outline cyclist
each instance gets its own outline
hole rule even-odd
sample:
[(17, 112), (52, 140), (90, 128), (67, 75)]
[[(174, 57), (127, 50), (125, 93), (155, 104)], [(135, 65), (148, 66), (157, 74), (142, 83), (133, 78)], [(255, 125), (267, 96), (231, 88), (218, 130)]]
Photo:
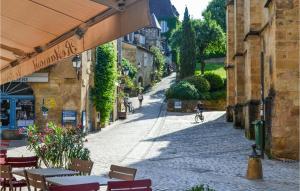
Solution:
[(204, 109), (204, 106), (202, 102), (200, 100), (197, 104), (196, 109), (198, 113), (202, 113)]
[(203, 113), (204, 107), (204, 106), (202, 102), (200, 100), (197, 104), (196, 108), (195, 109), (197, 112), (195, 117), (195, 121), (198, 123), (200, 121), (202, 121), (203, 123), (204, 119)]

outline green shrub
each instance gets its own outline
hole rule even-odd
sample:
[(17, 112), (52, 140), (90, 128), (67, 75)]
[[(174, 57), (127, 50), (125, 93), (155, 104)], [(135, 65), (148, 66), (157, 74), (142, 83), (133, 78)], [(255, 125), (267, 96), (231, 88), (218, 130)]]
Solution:
[(28, 138), (28, 143), (27, 147), (30, 151), (34, 152), (37, 157), (41, 160), (46, 167), (50, 168), (68, 168), (72, 158), (76, 158), (84, 160), (90, 160), (90, 151), (86, 148), (84, 146), (85, 135), (82, 131), (81, 126), (76, 127), (68, 126), (63, 127), (57, 125), (50, 121), (44, 129), (35, 125), (30, 125), (26, 131)]
[(196, 87), (196, 88), (199, 92), (200, 93), (204, 93), (209, 91), (210, 89), (210, 85), (208, 81), (204, 78), (201, 76), (191, 76), (193, 77), (189, 77), (185, 79), (187, 81)]
[(204, 76), (205, 79), (209, 82), (210, 86), (210, 90), (211, 92), (219, 90), (222, 90), (224, 88), (224, 84), (223, 80), (219, 75), (212, 73), (205, 73)]
[(214, 189), (210, 188), (208, 187), (210, 186), (198, 185), (200, 186), (191, 187), (193, 188), (186, 190), (189, 191), (216, 191)]
[(220, 90), (218, 91), (210, 92), (209, 95), (208, 99), (211, 100), (215, 100), (226, 99), (226, 91), (224, 90)]
[(172, 99), (189, 100), (196, 100), (200, 98), (198, 91), (195, 86), (186, 81), (183, 80), (178, 83), (173, 85), (167, 90), (166, 95), (167, 99)]
[(131, 63), (130, 62), (130, 61), (125, 58), (122, 58), (122, 63), (121, 63), (123, 71), (128, 70), (129, 72), (128, 71), (128, 75), (131, 79), (135, 79), (135, 77), (137, 73), (137, 68)]

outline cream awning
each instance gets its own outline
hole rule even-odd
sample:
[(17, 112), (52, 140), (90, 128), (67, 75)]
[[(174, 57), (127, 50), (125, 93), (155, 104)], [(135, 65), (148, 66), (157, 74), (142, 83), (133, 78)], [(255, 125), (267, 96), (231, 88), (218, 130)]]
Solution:
[(0, 84), (15, 80), (49, 66), (54, 64), (61, 60), (115, 39), (144, 27), (150, 24), (149, 4), (148, 0), (1, 0), (1, 16), (0, 63)]

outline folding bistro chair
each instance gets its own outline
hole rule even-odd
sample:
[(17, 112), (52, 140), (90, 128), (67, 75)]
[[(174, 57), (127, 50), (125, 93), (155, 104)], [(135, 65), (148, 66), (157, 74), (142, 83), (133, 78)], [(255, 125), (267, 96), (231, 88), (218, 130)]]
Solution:
[(152, 191), (151, 184), (151, 180), (149, 179), (145, 179), (143, 180), (125, 181), (116, 181), (108, 182), (107, 191)]
[(109, 178), (113, 178), (123, 180), (128, 180), (126, 181), (134, 180), (135, 178), (135, 174), (136, 176), (137, 169), (125, 167), (123, 167), (115, 165), (111, 165), (109, 175), (108, 173)]
[(13, 176), (12, 174), (12, 170), (10, 165), (0, 165), (0, 176), (1, 174), (0, 183), (1, 187), (2, 187), (0, 191), (6, 190), (6, 188), (9, 188), (10, 191), (14, 191), (12, 190), (18, 188), (21, 190), (22, 187), (26, 187), (27, 185), (26, 181), (24, 179), (20, 180), (16, 180)]
[(72, 159), (69, 168), (71, 170), (80, 172), (80, 175), (90, 175), (92, 170), (93, 164), (93, 162), (92, 161), (77, 159)]
[(38, 166), (38, 157), (36, 156), (33, 156), (29, 157), (7, 157), (5, 160), (5, 164), (11, 165), (12, 168), (37, 168)]
[(90, 183), (86, 184), (73, 185), (63, 186), (51, 186), (49, 187), (49, 191), (97, 191), (101, 188), (100, 187), (99, 183)]
[(28, 191), (31, 191), (31, 186), (34, 187), (34, 190), (37, 191), (37, 189), (41, 190), (42, 191), (48, 191), (48, 188), (46, 182), (45, 177), (37, 174), (33, 174), (28, 172), (29, 171), (24, 170), (26, 180), (28, 188)]

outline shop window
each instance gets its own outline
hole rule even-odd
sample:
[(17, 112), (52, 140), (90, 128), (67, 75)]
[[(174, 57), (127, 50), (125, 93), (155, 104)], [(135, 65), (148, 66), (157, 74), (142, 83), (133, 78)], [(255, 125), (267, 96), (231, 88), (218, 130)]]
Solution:
[(34, 102), (33, 100), (29, 100), (23, 99), (25, 100), (18, 100), (16, 103), (16, 115), (17, 127), (26, 127), (34, 124)]

